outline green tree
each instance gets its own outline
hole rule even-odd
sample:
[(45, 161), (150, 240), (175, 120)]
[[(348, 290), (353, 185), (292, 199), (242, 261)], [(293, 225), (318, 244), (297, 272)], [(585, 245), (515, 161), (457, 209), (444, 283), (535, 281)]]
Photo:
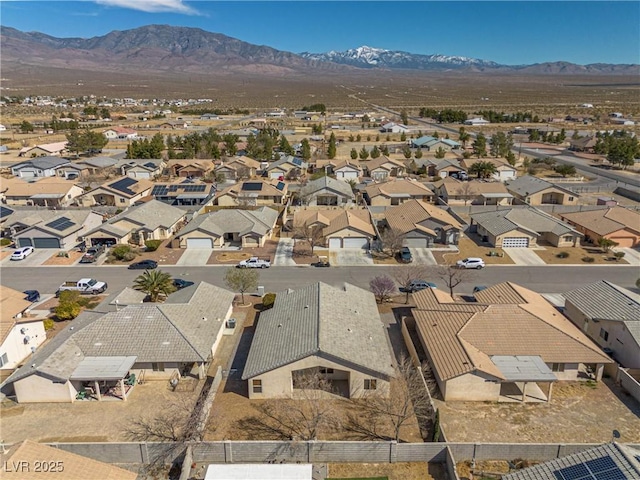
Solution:
[(356, 149), (354, 148), (352, 148), (350, 152), (350, 158), (354, 160), (358, 158), (358, 153)]
[(411, 148), (407, 145), (406, 144), (403, 148), (403, 156), (407, 159), (411, 158), (412, 154)]
[(540, 139), (540, 134), (537, 129), (532, 129), (529, 135), (529, 142), (538, 142)]
[(618, 243), (610, 239), (603, 237), (602, 237), (598, 240), (598, 244), (603, 251), (605, 253), (609, 252), (610, 249), (618, 245)]
[(405, 140), (406, 142), (406, 134), (404, 131), (401, 133), (400, 140), (404, 142)]
[(439, 139), (439, 134), (437, 130), (435, 130), (432, 136), (433, 136), (433, 138)]
[(32, 124), (26, 120), (23, 120), (21, 123), (19, 129), (20, 127), (21, 132), (25, 133), (29, 133), (34, 131), (34, 128)]
[(87, 150), (99, 151), (107, 145), (108, 140), (101, 132), (94, 131), (87, 129), (82, 133), (83, 141), (84, 145)]
[(439, 146), (435, 153), (435, 158), (437, 159), (441, 159), (445, 158), (446, 152), (444, 148)]
[(158, 270), (148, 270), (137, 277), (134, 281), (134, 289), (145, 293), (148, 295), (151, 302), (157, 302), (161, 295), (166, 296), (175, 291), (177, 289), (173, 284), (173, 280), (169, 273)]
[(409, 120), (407, 111), (405, 110), (407, 109), (402, 109), (401, 113), (400, 111), (400, 117), (403, 125), (408, 125)]
[(362, 160), (367, 160), (369, 157), (369, 153), (365, 147), (363, 146), (359, 153), (359, 158)]
[(294, 150), (287, 139), (284, 135), (281, 135), (278, 147), (279, 147), (280, 151), (287, 154), (288, 155), (294, 155)]
[(417, 159), (421, 159), (423, 157), (423, 153), (420, 147), (418, 147), (414, 154), (414, 157)]
[(238, 135), (232, 134), (225, 134), (223, 137), (224, 146), (226, 155), (230, 156), (234, 156), (237, 152), (237, 143), (239, 139)]
[(226, 271), (224, 279), (227, 286), (232, 289), (241, 293), (242, 302), (244, 305), (244, 293), (250, 290), (257, 289), (259, 278), (259, 272), (255, 269), (238, 268), (232, 267)]
[(376, 158), (380, 157), (381, 153), (378, 147), (374, 145), (370, 153), (372, 159), (376, 159)]
[(311, 157), (311, 148), (309, 142), (307, 138), (303, 138), (301, 142), (301, 148), (302, 158), (305, 160), (309, 160)]
[(356, 137), (356, 142), (361, 142), (362, 139), (360, 134), (359, 133)]
[(381, 148), (381, 153), (386, 156), (390, 155), (389, 154), (389, 150), (387, 145), (382, 145)]
[(58, 320), (71, 320), (75, 318), (79, 315), (81, 310), (80, 301), (80, 293), (77, 291), (66, 290), (59, 293), (59, 303), (57, 307), (55, 307), (54, 312)]
[(329, 159), (334, 159), (336, 155), (337, 151), (336, 144), (336, 138), (334, 133), (332, 132), (329, 139), (329, 143), (327, 151), (327, 155)]
[(555, 171), (564, 177), (577, 174), (576, 173), (576, 168), (572, 165), (562, 164), (555, 166)]
[(514, 153), (513, 153), (510, 149), (505, 156), (505, 158), (507, 161), (511, 166), (515, 166), (516, 162), (516, 157)]
[(496, 158), (501, 157), (505, 157), (510, 150), (513, 146), (513, 140), (510, 134), (508, 136), (503, 132), (496, 132), (491, 138), (490, 152), (492, 156)]
[(90, 116), (97, 117), (98, 115), (98, 110), (96, 106), (85, 106), (82, 113), (86, 116)]
[(111, 117), (111, 115), (108, 109), (103, 107), (100, 111), (100, 115), (99, 113), (100, 118), (105, 119), (110, 119)]
[(487, 156), (486, 145), (486, 137), (482, 133), (478, 133), (472, 145), (474, 156), (475, 154), (478, 158)]
[(473, 164), (468, 170), (470, 174), (476, 174), (478, 178), (488, 178), (495, 174), (497, 170), (495, 165), (493, 163), (486, 161), (480, 161)]
[(467, 143), (470, 139), (471, 138), (470, 134), (466, 131), (465, 127), (460, 127), (459, 130), (459, 140), (465, 148)]
[(86, 151), (85, 138), (81, 134), (81, 132), (75, 130), (65, 135), (67, 140), (67, 144), (66, 148), (71, 152), (75, 152), (77, 156), (82, 152)]

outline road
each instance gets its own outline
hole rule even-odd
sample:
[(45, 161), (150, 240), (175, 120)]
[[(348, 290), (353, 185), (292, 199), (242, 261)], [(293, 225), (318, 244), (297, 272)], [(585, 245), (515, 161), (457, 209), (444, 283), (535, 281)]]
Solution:
[[(532, 267), (510, 266), (489, 266), (482, 270), (472, 272), (469, 280), (456, 288), (457, 293), (470, 293), (475, 285), (490, 285), (506, 281), (511, 281), (541, 293), (561, 293), (577, 287), (604, 279), (611, 281), (625, 288), (633, 288), (640, 273), (638, 269), (632, 266), (597, 266), (550, 266)], [(0, 284), (19, 290), (36, 289), (43, 294), (53, 294), (64, 281), (90, 277), (107, 282), (111, 293), (133, 284), (133, 279), (142, 272), (128, 270), (124, 267), (32, 267), (3, 269)], [(276, 292), (309, 284), (319, 280), (336, 286), (346, 281), (368, 290), (368, 283), (372, 277), (391, 272), (394, 267), (363, 266), (361, 267), (338, 267), (324, 268), (302, 267), (274, 267), (260, 271), (260, 285), (264, 286), (266, 291)], [(177, 278), (182, 278), (194, 281), (205, 281), (224, 288), (224, 275), (227, 268), (222, 266), (192, 267), (180, 267), (173, 266), (161, 268)], [(445, 288), (443, 281), (437, 278), (434, 267), (431, 276), (425, 280), (433, 281), (441, 287)]]

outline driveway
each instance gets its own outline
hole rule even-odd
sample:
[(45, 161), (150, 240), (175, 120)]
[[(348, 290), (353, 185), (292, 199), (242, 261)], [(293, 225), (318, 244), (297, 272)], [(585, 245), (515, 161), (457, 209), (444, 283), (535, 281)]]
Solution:
[(175, 265), (182, 266), (202, 266), (206, 265), (210, 257), (213, 252), (213, 248), (187, 248)]
[(11, 267), (33, 267), (42, 265), (43, 263), (59, 251), (55, 249), (36, 249), (32, 254), (28, 256), (24, 259), (19, 261), (11, 261), (9, 256), (2, 260), (2, 268)]
[(295, 240), (291, 238), (280, 238), (274, 255), (273, 266), (295, 266), (296, 264), (293, 258), (293, 252), (294, 248)]
[(413, 263), (420, 265), (436, 265), (437, 263), (432, 253), (429, 249), (425, 248), (410, 248), (411, 253), (413, 258)]
[(330, 261), (331, 265), (340, 266), (374, 265), (372, 256), (364, 249), (337, 249), (329, 250)]
[(514, 262), (516, 265), (525, 266), (534, 266), (547, 265), (532, 249), (528, 248), (505, 248), (504, 251)]
[(624, 260), (633, 266), (640, 267), (640, 251), (636, 249), (632, 248), (613, 248), (612, 250), (615, 252), (625, 252)]

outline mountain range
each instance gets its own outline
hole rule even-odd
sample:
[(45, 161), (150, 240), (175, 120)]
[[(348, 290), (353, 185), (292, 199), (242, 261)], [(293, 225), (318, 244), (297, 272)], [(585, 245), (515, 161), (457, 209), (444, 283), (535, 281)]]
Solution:
[(508, 66), (485, 60), (458, 56), (414, 54), (364, 46), (342, 52), (312, 53), (305, 52), (298, 54), (282, 51), (266, 46), (252, 44), (220, 34), (196, 28), (161, 25), (151, 25), (128, 30), (111, 32), (105, 35), (91, 38), (58, 38), (37, 32), (24, 32), (5, 26), (0, 27), (0, 41), (2, 45), (1, 65), (4, 73), (16, 66), (42, 66), (84, 70), (100, 69), (106, 71), (135, 72), (163, 72), (209, 74), (243, 73), (276, 76), (328, 74), (347, 74), (361, 69), (439, 71), (456, 71), (537, 74), (621, 74), (633, 75), (640, 73), (639, 65), (625, 65), (603, 64), (579, 65), (567, 62), (552, 62), (530, 65)]

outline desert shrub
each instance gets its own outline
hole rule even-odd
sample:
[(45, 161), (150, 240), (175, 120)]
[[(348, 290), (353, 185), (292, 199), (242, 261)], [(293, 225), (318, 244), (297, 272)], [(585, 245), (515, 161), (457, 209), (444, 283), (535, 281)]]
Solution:
[(567, 258), (571, 255), (567, 252), (563, 251), (561, 252), (560, 252), (555, 256), (558, 258)]
[(60, 292), (59, 298), (59, 302), (60, 304), (65, 303), (78, 303), (81, 297), (79, 292), (74, 290), (62, 290), (64, 291)]
[(614, 256), (616, 259), (617, 262), (625, 256), (625, 252), (614, 252)]
[(47, 331), (51, 330), (54, 327), (55, 323), (54, 319), (48, 318), (43, 321), (43, 324), (46, 332)]
[(265, 294), (262, 301), (262, 305), (264, 310), (272, 308), (274, 304), (276, 298), (276, 294), (274, 293), (269, 293)]
[(125, 256), (128, 254), (132, 252), (132, 250), (130, 246), (126, 245), (119, 245), (114, 247), (111, 250), (111, 255), (116, 258), (114, 259), (121, 260), (125, 260)]
[(593, 263), (595, 260), (595, 258), (590, 256), (586, 256), (582, 258), (582, 261), (586, 263)]
[(79, 315), (81, 310), (81, 306), (76, 302), (62, 302), (55, 308), (54, 313), (59, 320), (70, 320), (75, 318)]
[(13, 242), (8, 238), (3, 238), (1, 239), (0, 240), (0, 246), (7, 246), (11, 244)]
[(161, 240), (146, 240), (145, 243), (146, 250), (150, 252), (156, 251), (158, 249), (162, 242)]

